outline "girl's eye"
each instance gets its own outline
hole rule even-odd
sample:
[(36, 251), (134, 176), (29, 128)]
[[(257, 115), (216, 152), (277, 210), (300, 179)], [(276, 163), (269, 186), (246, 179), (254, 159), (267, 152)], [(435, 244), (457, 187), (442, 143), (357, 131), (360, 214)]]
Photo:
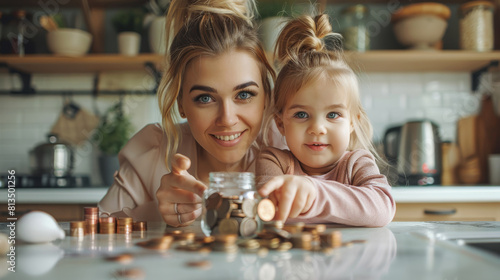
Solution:
[(211, 96), (207, 95), (200, 95), (195, 98), (195, 102), (203, 103), (203, 104), (211, 102), (213, 100)]
[(329, 114), (328, 112), (327, 118), (334, 119), (340, 116), (339, 115), (339, 114), (334, 112), (330, 112)]
[(295, 119), (296, 118), (303, 119), (308, 117), (308, 114), (305, 112), (301, 111), (294, 114)]
[(247, 91), (243, 91), (238, 93), (237, 98), (241, 100), (245, 100), (249, 99), (254, 96), (255, 96), (255, 94)]

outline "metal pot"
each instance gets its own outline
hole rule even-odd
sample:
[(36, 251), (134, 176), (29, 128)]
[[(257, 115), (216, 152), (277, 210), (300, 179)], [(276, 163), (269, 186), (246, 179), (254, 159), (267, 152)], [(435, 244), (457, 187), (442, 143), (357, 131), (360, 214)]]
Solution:
[(57, 176), (64, 176), (71, 175), (73, 169), (74, 159), (74, 152), (70, 145), (64, 142), (59, 141), (56, 135), (52, 134), (48, 134), (48, 143), (44, 143), (40, 144), (30, 151), (30, 162), (32, 173), (36, 175), (49, 174)]

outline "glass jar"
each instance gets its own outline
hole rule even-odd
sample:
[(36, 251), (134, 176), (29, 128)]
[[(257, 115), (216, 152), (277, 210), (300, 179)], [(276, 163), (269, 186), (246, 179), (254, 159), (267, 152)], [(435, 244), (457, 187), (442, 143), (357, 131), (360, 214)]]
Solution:
[(260, 197), (256, 191), (254, 174), (249, 172), (211, 172), (209, 175), (209, 186), (203, 197), (203, 211), (201, 223), (202, 230), (206, 236), (221, 234), (235, 234), (241, 237), (253, 237), (262, 230), (262, 222), (257, 213), (257, 207)]
[(494, 41), (493, 18), (494, 6), (491, 2), (485, 1), (473, 1), (465, 3), (461, 6), (460, 29), (460, 45), (461, 49), (465, 50), (480, 51), (478, 52), (491, 51), (493, 48)]
[(349, 50), (362, 52), (370, 50), (370, 37), (366, 25), (367, 17), (368, 13), (368, 9), (365, 5), (357, 4), (359, 5), (350, 6), (344, 9), (341, 14), (342, 16), (342, 35), (344, 38), (344, 49)]

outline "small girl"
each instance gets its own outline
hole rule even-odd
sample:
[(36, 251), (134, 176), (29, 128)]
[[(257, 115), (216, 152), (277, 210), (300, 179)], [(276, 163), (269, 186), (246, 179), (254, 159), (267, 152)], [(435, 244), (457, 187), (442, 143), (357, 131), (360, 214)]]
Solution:
[(393, 219), (395, 212), (395, 203), (390, 192), (391, 187), (385, 176), (381, 175), (375, 161), (376, 154), (372, 142), (372, 127), (360, 102), (357, 78), (350, 68), (340, 57), (339, 51), (329, 50), (325, 42), (334, 42), (338, 34), (333, 34), (327, 15), (323, 14), (315, 17), (302, 16), (288, 22), (279, 36), (276, 47), (276, 55), (282, 66), (275, 85), (274, 110), (268, 125), (274, 120), (279, 130), (286, 140), (290, 150), (281, 150), (269, 147), (262, 152), (256, 167), (260, 195), (270, 197), (277, 207), (276, 219), (291, 222), (301, 221), (311, 223), (337, 223), (355, 226), (366, 226), (377, 227), (386, 225)]

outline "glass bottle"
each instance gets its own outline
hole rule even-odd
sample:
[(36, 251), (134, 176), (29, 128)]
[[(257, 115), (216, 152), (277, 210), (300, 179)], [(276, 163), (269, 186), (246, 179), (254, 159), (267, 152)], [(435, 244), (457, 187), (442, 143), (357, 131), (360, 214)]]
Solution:
[(367, 18), (368, 12), (368, 8), (363, 5), (359, 4), (357, 5), (349, 6), (342, 11), (342, 35), (344, 38), (344, 49), (349, 50), (362, 52), (370, 50), (370, 37), (366, 25)]
[(203, 212), (201, 224), (202, 230), (206, 236), (221, 234), (235, 234), (241, 237), (253, 237), (262, 230), (262, 222), (257, 213), (257, 208), (260, 197), (256, 191), (254, 174), (249, 172), (211, 172), (209, 175), (209, 186), (203, 197)]
[(465, 3), (461, 6), (460, 27), (460, 45), (461, 49), (481, 52), (493, 50), (494, 39), (493, 20), (494, 5), (490, 2), (486, 1), (473, 1)]

